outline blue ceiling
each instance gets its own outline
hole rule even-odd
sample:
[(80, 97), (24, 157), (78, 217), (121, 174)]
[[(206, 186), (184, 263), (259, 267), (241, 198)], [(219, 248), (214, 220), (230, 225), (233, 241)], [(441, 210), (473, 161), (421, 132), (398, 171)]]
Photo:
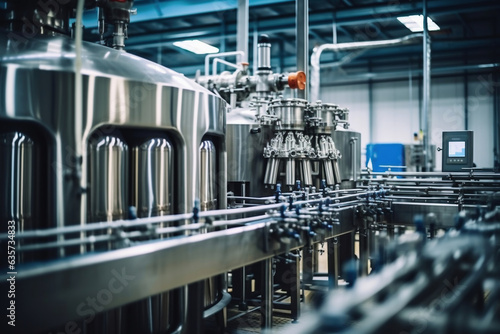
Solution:
[[(222, 51), (234, 51), (236, 47), (236, 16), (237, 0), (217, 1), (198, 0), (194, 1), (184, 1), (136, 0), (134, 5), (138, 13), (132, 17), (126, 47), (128, 51), (160, 63), (190, 76), (203, 67), (204, 57), (181, 50), (172, 44), (177, 40), (197, 38), (218, 47)], [(466, 68), (471, 69), (500, 62), (500, 1), (464, 0), (428, 0), (428, 14), (442, 29), (432, 34), (432, 67)], [(402, 37), (411, 32), (396, 19), (400, 16), (422, 13), (422, 0), (381, 1), (373, 0), (309, 0), (309, 53), (316, 44), (332, 43), (335, 30), (338, 43), (366, 40), (380, 40)], [(273, 47), (272, 64), (275, 70), (292, 70), (295, 65), (296, 54), (295, 43), (295, 1), (275, 0), (249, 0), (250, 7), (249, 12), (249, 50), (253, 49), (253, 41), (257, 34), (264, 33), (270, 35)], [(344, 74), (357, 73), (369, 67), (372, 71), (393, 66), (395, 72), (412, 67), (417, 68), (421, 67), (422, 51), (421, 45), (412, 45), (404, 47), (381, 49), (367, 52), (344, 67)], [(85, 14), (86, 40), (96, 40), (96, 13), (91, 11)], [(325, 62), (334, 61), (343, 55), (328, 54), (324, 56)], [(254, 60), (250, 51), (249, 62)]]

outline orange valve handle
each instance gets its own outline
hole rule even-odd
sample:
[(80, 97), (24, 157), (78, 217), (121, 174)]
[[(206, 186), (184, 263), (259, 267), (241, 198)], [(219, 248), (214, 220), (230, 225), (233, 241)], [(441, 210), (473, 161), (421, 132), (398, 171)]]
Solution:
[(289, 74), (288, 79), (288, 84), (290, 88), (295, 89), (304, 90), (306, 86), (306, 74), (302, 71), (297, 71), (299, 72)]

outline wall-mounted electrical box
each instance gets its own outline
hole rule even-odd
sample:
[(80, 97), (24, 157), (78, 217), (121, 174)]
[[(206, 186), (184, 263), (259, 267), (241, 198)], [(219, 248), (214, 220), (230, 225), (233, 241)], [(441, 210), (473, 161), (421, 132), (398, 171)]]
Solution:
[(462, 168), (469, 168), (473, 167), (473, 131), (452, 131), (448, 132), (443, 132), (442, 141), (442, 172), (450, 172), (467, 171)]

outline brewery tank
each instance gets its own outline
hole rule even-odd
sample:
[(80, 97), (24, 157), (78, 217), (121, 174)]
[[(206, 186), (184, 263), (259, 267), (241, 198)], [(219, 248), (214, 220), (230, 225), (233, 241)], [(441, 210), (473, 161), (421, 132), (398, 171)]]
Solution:
[[(3, 168), (8, 176), (2, 191), (2, 216), (23, 223), (17, 225), (19, 230), (59, 227), (128, 218), (128, 206), (135, 206), (140, 217), (191, 212), (196, 198), (200, 198), (199, 148), (205, 136), (212, 137), (217, 178), (225, 176), (225, 120), (227, 105), (222, 99), (180, 74), (154, 63), (130, 54), (91, 43), (82, 42), (82, 114), (75, 113), (75, 45), (72, 39), (61, 35), (50, 36), (42, 34), (29, 38), (19, 38), (21, 31), (3, 31), (0, 35), (0, 121), (1, 155), (8, 158)], [(164, 161), (150, 171), (152, 178), (133, 178), (135, 158), (134, 133), (157, 131), (160, 137), (148, 138), (150, 145), (165, 144), (163, 153), (173, 158), (167, 162), (154, 152), (150, 154), (151, 161)], [(117, 245), (104, 243), (85, 248), (59, 248), (57, 253), (43, 255), (52, 258), (90, 251), (109, 251)], [(216, 208), (225, 208), (226, 181), (214, 183)], [(188, 324), (188, 314), (182, 314), (180, 305), (175, 315), (177, 323)], [(178, 292), (179, 304), (185, 303), (182, 296), (186, 293)], [(169, 169), (160, 169), (161, 164), (169, 165)], [(160, 184), (173, 182), (161, 189)], [(142, 190), (142, 197), (133, 197)], [(119, 327), (108, 326), (104, 331)], [(36, 203), (31, 207), (25, 203)], [(143, 159), (149, 155), (143, 152)]]
[(360, 178), (361, 172), (361, 133), (350, 129), (345, 129), (339, 126), (336, 129), (332, 130), (332, 137), (337, 148), (341, 153), (340, 159), (338, 160), (340, 177), (340, 187), (343, 189), (351, 189), (356, 187), (356, 181)]

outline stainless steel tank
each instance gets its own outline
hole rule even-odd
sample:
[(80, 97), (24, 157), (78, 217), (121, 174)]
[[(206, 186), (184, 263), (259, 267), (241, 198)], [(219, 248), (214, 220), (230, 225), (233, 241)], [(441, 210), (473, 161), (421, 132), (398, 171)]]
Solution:
[(173, 165), (173, 150), (172, 145), (168, 139), (164, 138), (151, 138), (131, 148), (131, 173), (132, 177), (131, 188), (131, 205), (135, 207), (138, 217), (150, 217), (171, 214), (173, 187), (174, 170)]
[[(217, 184), (218, 180), (217, 169), (217, 157), (218, 153), (215, 145), (213, 141), (207, 139), (202, 141), (199, 149), (200, 161), (199, 169), (200, 173), (200, 211), (214, 210), (218, 208), (218, 201)], [(205, 309), (207, 309), (215, 305), (222, 298), (222, 291), (224, 288), (224, 275), (219, 275), (204, 280), (204, 297), (203, 301)]]
[(306, 100), (294, 98), (295, 99), (281, 99), (273, 100), (269, 105), (269, 113), (276, 116), (280, 119), (281, 129), (287, 129), (291, 130), (295, 129), (299, 130), (303, 130), (305, 126), (304, 117), (306, 110), (307, 102)]
[[(82, 42), (82, 110), (80, 114), (75, 113), (75, 46), (73, 40), (64, 36), (37, 36), (27, 39), (15, 39), (22, 33), (1, 31), (0, 36), (0, 135), (5, 136), (15, 124), (31, 128), (34, 123), (40, 130), (40, 136), (47, 140), (42, 144), (46, 154), (33, 169), (46, 171), (46, 213), (39, 222), (53, 227), (85, 224), (89, 222), (104, 221), (127, 218), (127, 208), (132, 202), (127, 195), (132, 189), (129, 172), (130, 153), (125, 132), (164, 131), (176, 153), (172, 165), (172, 176), (176, 184), (171, 193), (170, 213), (187, 213), (192, 211), (196, 198), (200, 198), (199, 145), (207, 135), (224, 143), (227, 104), (223, 100), (184, 76), (159, 65), (130, 54), (91, 43)], [(214, 193), (218, 194), (217, 208), (226, 208), (225, 145), (219, 145), (216, 157), (217, 178)], [(101, 315), (108, 327), (97, 326), (95, 333), (119, 331), (115, 321), (119, 323), (120, 313), (106, 313)], [(175, 323), (182, 323), (188, 329), (190, 316), (184, 307), (175, 309)], [(128, 293), (125, 297), (131, 302), (138, 299)], [(155, 184), (151, 191), (161, 193)], [(0, 216), (6, 216), (4, 206)], [(180, 296), (180, 303), (188, 303)], [(165, 291), (154, 291), (155, 296)], [(113, 247), (109, 243), (102, 248)], [(160, 203), (158, 214), (163, 210)], [(153, 213), (156, 208), (147, 208)]]
[[(75, 115), (74, 111), (74, 45), (71, 39), (58, 36), (38, 36), (27, 40), (21, 45), (11, 42), (6, 32), (0, 36), (0, 79), (3, 97), (0, 101), (0, 120), (5, 124), (12, 121), (29, 121), (40, 125), (48, 139), (48, 152), (56, 160), (41, 162), (51, 167), (49, 171), (54, 180), (50, 187), (51, 198), (49, 202), (51, 215), (47, 220), (55, 222), (54, 226), (71, 225), (86, 221), (87, 195), (80, 190), (88, 186), (88, 159), (87, 144), (93, 135), (106, 136), (115, 129), (125, 126), (129, 128), (164, 129), (174, 140), (174, 144), (181, 148), (175, 168), (175, 177), (179, 182), (175, 195), (182, 199), (175, 203), (174, 212), (191, 212), (196, 196), (193, 184), (198, 184), (197, 163), (199, 145), (203, 136), (207, 134), (223, 137), (225, 133), (225, 123), (226, 103), (220, 98), (183, 76), (168, 69), (133, 55), (84, 41), (82, 50), (83, 102), (82, 115)], [(75, 215), (81, 209), (86, 212)]]
[(127, 144), (123, 140), (119, 134), (100, 137), (92, 137), (89, 143), (89, 185), (88, 194), (89, 198), (88, 215), (88, 221), (95, 222), (99, 222), (110, 221), (127, 218), (128, 200), (128, 179), (129, 149)]
[[(262, 196), (269, 195), (269, 190), (264, 187), (264, 177), (266, 169), (266, 162), (263, 156), (263, 150), (267, 142), (269, 142), (273, 136), (273, 128), (269, 125), (260, 125), (256, 118), (257, 111), (252, 108), (237, 108), (227, 114), (227, 128), (226, 137), (227, 159), (227, 174), (228, 188), (236, 194), (244, 196)], [(276, 176), (279, 171), (275, 169)]]
[(216, 166), (216, 152), (214, 143), (209, 140), (204, 140), (200, 146), (200, 207), (201, 211), (212, 210), (217, 209), (217, 194), (216, 183), (217, 179)]
[(338, 129), (332, 131), (332, 137), (338, 150), (341, 152), (341, 158), (338, 160), (341, 183), (341, 188), (353, 188), (361, 173), (361, 135), (359, 132), (337, 128)]
[[(88, 222), (103, 222), (127, 218), (128, 198), (128, 180), (129, 148), (119, 133), (115, 131), (113, 134), (104, 136), (94, 135), (89, 139), (89, 146), (88, 191)], [(117, 333), (122, 332), (122, 318), (123, 308), (119, 308), (97, 315), (94, 321), (84, 326), (90, 332), (104, 332)], [(111, 250), (115, 248), (112, 241), (106, 243), (90, 244), (87, 251), (100, 251)], [(102, 231), (88, 234), (91, 235), (107, 233)], [(112, 231), (108, 228), (107, 232), (110, 236)]]
[(324, 103), (320, 101), (311, 106), (312, 111), (312, 115), (318, 120), (318, 132), (323, 133), (329, 134), (333, 128), (335, 128), (336, 121), (335, 116), (338, 109), (337, 105), (329, 103)]
[[(36, 168), (36, 156), (37, 146), (34, 141), (27, 135), (18, 131), (0, 133), (0, 189), (2, 213), (1, 217), (2, 221), (2, 233), (6, 233), (11, 230), (17, 233), (30, 230), (34, 228), (39, 228), (44, 226), (36, 226), (42, 217), (36, 207), (36, 203), (40, 200), (37, 185), (40, 181), (41, 171)], [(16, 262), (17, 263), (25, 262), (26, 256), (18, 252)], [(22, 239), (16, 239), (17, 246), (22, 246), (23, 242)], [(2, 250), (7, 254), (7, 245)]]
[[(130, 163), (131, 167), (131, 188), (130, 205), (136, 208), (137, 217), (148, 217), (168, 215), (172, 213), (172, 196), (174, 188), (174, 163), (173, 158), (174, 154), (171, 142), (164, 136), (150, 138), (136, 138), (137, 143), (131, 145)], [(125, 307), (124, 312), (123, 323), (129, 333), (167, 333), (177, 326), (173, 322), (173, 310), (182, 307), (177, 293), (165, 292), (139, 301)], [(161, 223), (162, 228), (165, 223)]]

